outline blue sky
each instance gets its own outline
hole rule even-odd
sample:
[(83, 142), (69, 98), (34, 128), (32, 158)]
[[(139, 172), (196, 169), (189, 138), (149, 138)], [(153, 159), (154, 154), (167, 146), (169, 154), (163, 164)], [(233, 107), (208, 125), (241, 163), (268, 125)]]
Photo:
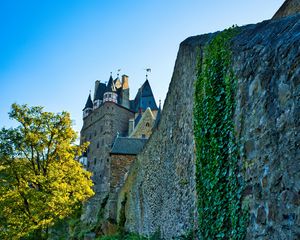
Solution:
[(74, 128), (79, 132), (82, 122), (82, 111), (90, 89), (93, 90), (95, 80), (107, 81), (111, 71), (116, 77), (117, 69), (121, 69), (121, 74), (129, 74), (130, 93), (132, 99), (135, 95), (137, 90), (145, 80), (145, 68), (152, 68), (149, 79), (157, 101), (165, 98), (171, 78), (176, 57), (180, 42), (190, 36), (221, 30), (236, 24), (240, 26), (245, 24), (256, 23), (271, 18), (284, 1), (280, 0), (253, 0), (249, 1), (233, 0), (197, 0), (80, 0), (42, 0), (9, 0), (0, 2), (0, 127), (9, 127), (15, 124), (7, 117), (12, 103), (44, 106), (47, 111), (60, 112), (64, 110), (70, 112), (75, 124)]

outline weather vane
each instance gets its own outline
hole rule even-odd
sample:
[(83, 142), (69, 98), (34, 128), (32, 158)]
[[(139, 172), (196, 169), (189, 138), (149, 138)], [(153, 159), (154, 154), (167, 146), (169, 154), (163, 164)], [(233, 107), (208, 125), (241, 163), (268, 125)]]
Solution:
[(146, 71), (146, 80), (148, 80), (148, 73), (152, 72), (151, 71), (151, 68), (147, 68), (143, 69)]

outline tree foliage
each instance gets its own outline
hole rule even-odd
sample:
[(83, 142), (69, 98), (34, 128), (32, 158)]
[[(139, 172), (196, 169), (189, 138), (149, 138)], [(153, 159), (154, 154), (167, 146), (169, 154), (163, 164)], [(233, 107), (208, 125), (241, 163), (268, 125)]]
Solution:
[(12, 110), (9, 114), (10, 118), (17, 120), (20, 124), (18, 127), (14, 128), (0, 130), (0, 239), (18, 239), (25, 236), (35, 231), (40, 233), (52, 225), (56, 220), (61, 219), (71, 214), (84, 201), (93, 195), (92, 182), (90, 179), (91, 174), (83, 169), (80, 163), (75, 160), (87, 146), (77, 146), (74, 144), (76, 140), (76, 134), (71, 127), (71, 122), (69, 114), (66, 111), (58, 114), (43, 111), (43, 107), (29, 107), (25, 105), (12, 104)]

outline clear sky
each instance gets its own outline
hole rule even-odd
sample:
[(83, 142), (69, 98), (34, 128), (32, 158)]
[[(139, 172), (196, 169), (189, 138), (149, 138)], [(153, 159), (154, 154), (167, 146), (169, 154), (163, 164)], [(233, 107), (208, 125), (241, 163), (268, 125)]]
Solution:
[(240, 26), (246, 24), (255, 23), (271, 18), (284, 1), (278, 0), (103, 0), (1, 0), (0, 6), (0, 127), (9, 127), (15, 124), (7, 117), (12, 103), (44, 106), (46, 111), (60, 112), (64, 110), (70, 112), (75, 124), (74, 128), (79, 131), (82, 124), (82, 109), (85, 104), (89, 91), (93, 89), (95, 80), (107, 81), (111, 71), (116, 78), (117, 69), (121, 69), (120, 74), (127, 74), (129, 78), (131, 99), (135, 96), (137, 90), (145, 80), (145, 68), (152, 68), (149, 79), (157, 101), (165, 98), (171, 78), (176, 57), (180, 42), (190, 36), (221, 30), (236, 24)]

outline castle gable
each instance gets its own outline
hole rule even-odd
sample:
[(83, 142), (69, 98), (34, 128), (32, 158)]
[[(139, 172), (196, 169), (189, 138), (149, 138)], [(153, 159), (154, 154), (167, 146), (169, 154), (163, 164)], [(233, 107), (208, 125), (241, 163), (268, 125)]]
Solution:
[[(152, 130), (155, 122), (155, 118), (150, 108), (148, 107), (145, 112), (141, 116), (139, 121), (138, 122), (138, 123), (131, 134), (130, 137), (139, 138), (149, 138), (152, 133)], [(140, 115), (139, 113), (139, 115), (138, 118)]]

